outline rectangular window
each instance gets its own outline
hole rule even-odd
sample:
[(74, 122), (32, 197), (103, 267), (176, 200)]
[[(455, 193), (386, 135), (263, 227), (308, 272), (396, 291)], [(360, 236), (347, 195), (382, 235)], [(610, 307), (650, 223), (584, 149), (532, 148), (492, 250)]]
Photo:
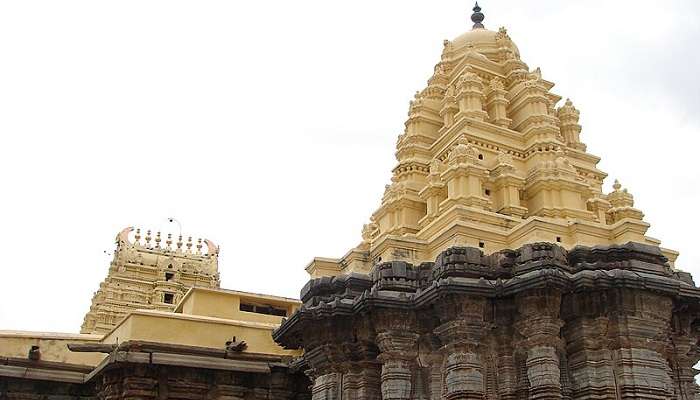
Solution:
[(174, 294), (170, 293), (164, 293), (163, 301), (167, 304), (173, 304), (174, 302)]
[(283, 316), (283, 317), (287, 316), (287, 312), (285, 309), (277, 308), (273, 306), (265, 305), (257, 305), (244, 303), (240, 303), (239, 309), (242, 311), (268, 315)]
[(166, 272), (165, 275), (165, 280), (168, 281), (172, 280), (174, 276), (174, 274), (169, 272)]

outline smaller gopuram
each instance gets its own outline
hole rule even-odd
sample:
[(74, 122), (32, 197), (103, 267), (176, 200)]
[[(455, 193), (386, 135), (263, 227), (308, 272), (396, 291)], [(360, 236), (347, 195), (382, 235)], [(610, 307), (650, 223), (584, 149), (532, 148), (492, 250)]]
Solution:
[(147, 309), (165, 311), (172, 311), (188, 290), (193, 287), (219, 288), (218, 258), (219, 248), (210, 240), (197, 239), (195, 243), (191, 236), (184, 240), (182, 234), (173, 239), (172, 233), (162, 238), (160, 231), (153, 235), (151, 230), (146, 231), (144, 237), (141, 230), (129, 227), (121, 231), (116, 238), (116, 247), (107, 277), (93, 297), (89, 312), (85, 316), (80, 333), (107, 333), (131, 311), (138, 309)]
[(297, 300), (278, 296), (221, 289), (217, 269), (219, 248), (210, 241), (147, 232), (126, 228), (118, 234), (115, 253), (107, 278), (102, 284), (85, 319), (82, 333), (0, 331), (0, 399), (16, 400), (25, 399), (81, 400), (102, 399), (216, 399), (303, 400), (308, 398), (309, 382), (302, 369), (292, 361), (302, 355), (300, 350), (285, 350), (275, 343), (271, 335), (283, 318), (292, 314), (301, 303)]

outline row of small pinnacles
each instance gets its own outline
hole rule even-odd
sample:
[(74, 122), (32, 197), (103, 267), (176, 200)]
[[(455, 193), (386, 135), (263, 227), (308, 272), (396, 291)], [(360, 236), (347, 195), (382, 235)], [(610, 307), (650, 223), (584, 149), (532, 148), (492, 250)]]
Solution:
[[(134, 229), (128, 227), (121, 235), (120, 239), (125, 241), (129, 244), (138, 247), (142, 247), (146, 249), (167, 252), (171, 252), (196, 255), (218, 256), (219, 248), (210, 241), (206, 239), (198, 238), (195, 247), (192, 235), (187, 237), (187, 243), (183, 242), (183, 236), (179, 234), (173, 248), (173, 233), (168, 233), (165, 242), (165, 246), (161, 246), (162, 239), (162, 235), (160, 231), (156, 231), (155, 238), (152, 234), (152, 230), (147, 230), (144, 238), (141, 233), (141, 228), (137, 228), (133, 236), (133, 242), (128, 240), (129, 233)], [(204, 254), (202, 249), (206, 243), (207, 250)], [(192, 250), (194, 245), (196, 250)], [(143, 243), (140, 239), (144, 239)]]

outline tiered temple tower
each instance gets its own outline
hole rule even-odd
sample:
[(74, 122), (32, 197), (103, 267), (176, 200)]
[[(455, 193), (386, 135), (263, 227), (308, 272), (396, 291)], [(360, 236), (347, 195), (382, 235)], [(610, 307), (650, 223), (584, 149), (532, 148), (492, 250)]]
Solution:
[(140, 229), (135, 230), (130, 227), (121, 231), (116, 237), (116, 248), (107, 277), (93, 297), (92, 304), (81, 328), (81, 333), (107, 333), (130, 311), (137, 309), (148, 309), (164, 311), (173, 311), (176, 305), (190, 287), (219, 288), (218, 258), (219, 248), (208, 240), (197, 239), (195, 244), (190, 236), (185, 242), (180, 234), (176, 239), (169, 233), (164, 239), (159, 231), (154, 236), (149, 229), (143, 237)]
[(427, 85), (411, 103), (406, 129), (397, 142), (397, 165), (379, 207), (363, 230), (363, 242), (340, 260), (315, 259), (307, 269), (313, 277), (301, 291), (302, 306), (272, 334), (277, 342), (290, 349), (301, 349), (312, 382), (312, 400), (363, 399), (406, 400), (430, 399), (651, 400), (669, 399), (692, 400), (700, 398), (695, 366), (700, 359), (700, 292), (689, 274), (673, 268), (676, 252), (657, 247), (658, 241), (645, 236), (648, 226), (629, 193), (616, 182), (611, 193), (604, 193), (601, 185), (606, 175), (595, 167), (600, 159), (588, 153), (580, 138), (579, 112), (569, 100), (557, 108), (560, 97), (550, 92), (553, 84), (543, 79), (539, 69), (530, 70), (504, 28), (491, 32), (482, 25), (484, 17), (478, 5), (474, 9), (472, 30), (445, 45), (443, 55)]
[[(541, 241), (557, 243), (564, 247), (619, 244), (631, 241), (659, 246), (659, 241), (645, 235), (650, 225), (643, 220), (643, 213), (634, 207), (633, 197), (616, 182), (612, 193), (604, 193), (602, 187), (606, 173), (596, 168), (600, 158), (588, 153), (580, 138), (579, 111), (568, 98), (560, 107), (561, 97), (551, 91), (555, 84), (544, 79), (540, 68), (532, 69), (521, 59), (519, 50), (504, 28), (492, 32), (482, 26), (483, 14), (476, 11), (473, 29), (451, 41), (445, 40), (442, 55), (424, 89), (416, 93), (410, 104), (404, 132), (398, 137), (395, 154), (398, 162), (378, 208), (362, 230), (362, 243), (340, 259), (316, 258), (306, 268), (312, 277), (329, 276), (352, 272), (367, 272), (379, 261), (401, 260), (416, 263), (432, 260), (446, 248), (457, 245), (478, 247), (487, 253)], [(678, 255), (674, 250), (662, 249), (672, 264)]]

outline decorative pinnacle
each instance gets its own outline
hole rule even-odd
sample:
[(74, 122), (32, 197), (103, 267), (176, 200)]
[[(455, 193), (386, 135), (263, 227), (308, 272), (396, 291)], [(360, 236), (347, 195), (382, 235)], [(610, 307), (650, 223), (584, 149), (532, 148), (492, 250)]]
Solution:
[(473, 29), (484, 29), (484, 25), (482, 23), (485, 17), (483, 13), (481, 13), (481, 8), (478, 4), (478, 2), (475, 2), (475, 5), (473, 9), (474, 13), (471, 15), (471, 19), (473, 23), (474, 21)]

